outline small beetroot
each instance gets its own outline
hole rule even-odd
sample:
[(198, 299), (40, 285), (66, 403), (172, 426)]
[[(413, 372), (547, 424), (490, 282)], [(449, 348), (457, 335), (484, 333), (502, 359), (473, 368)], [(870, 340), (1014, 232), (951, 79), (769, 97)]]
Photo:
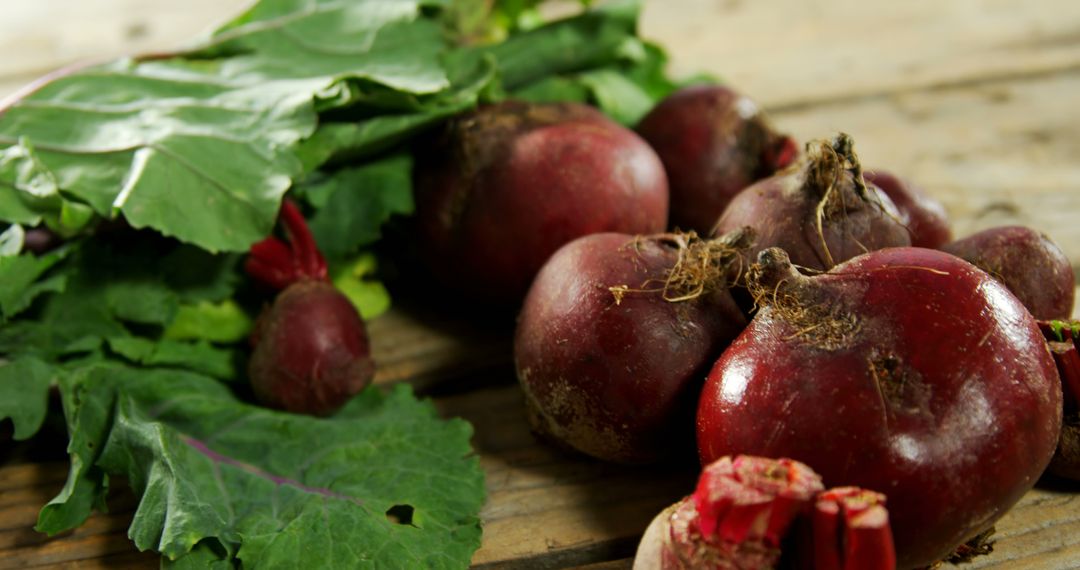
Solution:
[(860, 254), (885, 247), (910, 245), (910, 235), (896, 207), (888, 197), (874, 185), (865, 183), (851, 137), (841, 133), (834, 141), (813, 143), (802, 164), (756, 183), (736, 195), (718, 221), (713, 233), (719, 235), (747, 225), (757, 233), (757, 242), (747, 251), (750, 261), (762, 250), (775, 246), (785, 250), (795, 265), (816, 270), (827, 270), (836, 264)]
[(251, 339), (254, 349), (248, 365), (249, 376), (256, 398), (265, 405), (293, 412), (327, 416), (343, 405), (347, 400), (370, 384), (375, 368), (364, 323), (352, 303), (328, 282), (326, 263), (319, 252), (300, 212), (292, 202), (286, 200), (282, 206), (281, 218), (289, 238), (288, 244), (272, 237), (254, 245), (245, 264), (246, 271), (262, 284), (275, 289), (283, 289), (259, 317)]
[(655, 150), (663, 163), (669, 179), (671, 199), (671, 225), (682, 230), (693, 230), (704, 235), (710, 231), (727, 205), (736, 194), (757, 180), (770, 176), (792, 163), (798, 155), (798, 149), (794, 140), (775, 131), (754, 101), (725, 86), (713, 85), (696, 85), (677, 90), (655, 106), (637, 127), (637, 131)]
[(920, 188), (909, 181), (882, 170), (868, 170), (863, 173), (866, 182), (878, 186), (894, 203), (911, 235), (911, 246), (936, 249), (952, 240), (952, 235), (945, 209), (942, 204), (928, 195)]
[(704, 241), (693, 235), (671, 234), (645, 236), (605, 233), (578, 238), (556, 252), (536, 277), (519, 316), (514, 345), (516, 369), (533, 429), (552, 440), (598, 458), (626, 463), (645, 463), (683, 450), (675, 442), (693, 442), (693, 408), (707, 367), (747, 323), (728, 290), (730, 262), (738, 260), (739, 233), (726, 240)]
[(821, 478), (806, 465), (789, 459), (773, 459), (751, 456), (725, 456), (704, 467), (694, 494), (661, 512), (646, 529), (635, 556), (633, 570), (894, 570), (895, 556), (885, 497), (881, 494), (854, 487), (824, 490)]
[(1066, 319), (1071, 316), (1075, 293), (1075, 278), (1070, 261), (1056, 244), (1045, 235), (1035, 230), (1021, 226), (1006, 226), (988, 229), (945, 245), (941, 249), (965, 260), (985, 271), (1002, 283), (1018, 298), (1035, 318), (1045, 320)]

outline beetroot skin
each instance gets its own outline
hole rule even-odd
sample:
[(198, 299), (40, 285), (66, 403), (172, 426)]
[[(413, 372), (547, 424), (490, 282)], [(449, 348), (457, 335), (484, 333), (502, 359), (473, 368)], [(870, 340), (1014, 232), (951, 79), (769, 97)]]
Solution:
[(939, 202), (928, 195), (919, 187), (886, 171), (875, 170), (863, 172), (866, 182), (877, 186), (893, 201), (910, 233), (912, 246), (937, 249), (952, 240), (952, 234), (944, 206)]
[(876, 186), (864, 183), (851, 138), (841, 134), (832, 143), (820, 142), (811, 146), (809, 156), (798, 166), (756, 183), (735, 196), (717, 223), (713, 235), (720, 235), (745, 226), (753, 227), (758, 237), (755, 245), (746, 252), (751, 260), (762, 250), (774, 246), (784, 249), (796, 265), (824, 271), (838, 263), (865, 252), (888, 247), (910, 245), (910, 237), (900, 214), (890, 199)]
[(1024, 305), (1037, 320), (1069, 319), (1073, 310), (1075, 291), (1075, 278), (1070, 261), (1056, 244), (1043, 234), (1032, 229), (1020, 226), (1008, 226), (989, 229), (945, 245), (940, 249), (962, 258), (990, 274), (1004, 284)]
[(746, 454), (791, 458), (809, 464), (830, 485), (855, 485), (888, 495), (899, 568), (930, 565), (994, 523), (1035, 483), (1053, 456), (1061, 426), (1062, 392), (1053, 361), (1034, 319), (1005, 287), (980, 270), (949, 254), (921, 248), (895, 248), (867, 253), (814, 278), (799, 274), (781, 249), (765, 250), (751, 273), (751, 284), (762, 307), (749, 326), (719, 359), (709, 375), (698, 408), (698, 446), (703, 464), (725, 455)]
[(777, 133), (754, 102), (727, 87), (714, 85), (699, 85), (680, 89), (661, 101), (638, 125), (637, 131), (656, 151), (663, 163), (669, 179), (671, 197), (671, 225), (682, 230), (694, 230), (704, 235), (710, 231), (729, 202), (737, 193), (757, 180), (770, 176), (795, 160), (799, 149), (792, 138)]
[(439, 281), (494, 304), (518, 304), (537, 271), (558, 247), (580, 236), (598, 232), (651, 233), (662, 231), (667, 223), (669, 194), (666, 176), (656, 154), (641, 138), (587, 106), (576, 104), (533, 104), (511, 101), (484, 107), (450, 122), (439, 138), (420, 152), (415, 170), (416, 215), (421, 254)]
[[(540, 271), (527, 296), (517, 324), (514, 347), (517, 375), (524, 392), (529, 419), (535, 431), (561, 444), (604, 460), (634, 463), (650, 462), (679, 451), (678, 442), (693, 442), (693, 407), (708, 366), (747, 323), (723, 283), (704, 283), (705, 290), (686, 300), (673, 300), (693, 293), (692, 287), (665, 292), (661, 290), (681, 251), (707, 253), (708, 249), (681, 249), (678, 236), (635, 237), (623, 234), (605, 233), (582, 237), (561, 248)], [(705, 259), (687, 252), (685, 258)]]
[(274, 302), (259, 318), (252, 339), (255, 347), (249, 363), (249, 374), (256, 397), (265, 405), (289, 411), (328, 416), (351, 397), (369, 385), (374, 375), (374, 365), (364, 324), (351, 302), (333, 286), (323, 281), (306, 280), (291, 285), (278, 294)]
[(245, 271), (263, 286), (280, 291), (271, 305), (263, 310), (250, 337), (254, 349), (248, 364), (249, 379), (256, 397), (264, 405), (292, 412), (316, 415), (329, 415), (370, 384), (375, 371), (366, 330), (360, 315), (349, 299), (330, 284), (327, 278), (327, 266), (299, 209), (287, 199), (282, 205), (280, 217), (288, 239), (287, 243), (272, 236), (253, 245), (245, 264)]

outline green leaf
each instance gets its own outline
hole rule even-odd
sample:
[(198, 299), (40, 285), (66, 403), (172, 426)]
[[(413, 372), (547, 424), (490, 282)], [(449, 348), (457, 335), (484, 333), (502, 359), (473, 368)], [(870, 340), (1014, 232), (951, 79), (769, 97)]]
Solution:
[(512, 36), (502, 43), (473, 49), (472, 54), (490, 54), (497, 62), (504, 87), (508, 90), (516, 90), (552, 75), (575, 72), (611, 64), (617, 60), (640, 55), (642, 48), (641, 41), (636, 36), (636, 23), (640, 7), (637, 1), (616, 1), (606, 3), (601, 7), (567, 19)]
[(4, 322), (30, 306), (34, 299), (45, 293), (62, 291), (66, 283), (66, 276), (58, 275), (44, 279), (40, 278), (66, 256), (66, 250), (59, 250), (39, 257), (32, 254), (24, 254), (12, 256), (0, 256), (0, 323)]
[(231, 380), (237, 377), (233, 351), (217, 348), (204, 341), (195, 343), (166, 339), (158, 341), (137, 337), (114, 337), (106, 340), (110, 350), (135, 363), (150, 367), (167, 367), (182, 368), (224, 380)]
[(48, 391), (55, 378), (55, 372), (53, 367), (36, 358), (23, 358), (8, 362), (0, 362), (0, 420), (10, 418), (14, 424), (14, 439), (19, 440), (28, 439), (39, 430), (45, 418), (48, 406)]
[(282, 196), (303, 169), (294, 147), (316, 130), (316, 109), (352, 104), (353, 84), (377, 85), (414, 94), (433, 94), (450, 86), (436, 55), (445, 47), (436, 22), (421, 16), (419, 2), (406, 1), (304, 2), (265, 0), (185, 56), (145, 61), (126, 60), (81, 70), (51, 82), (6, 110), (0, 118), (0, 219), (29, 225), (43, 219), (68, 233), (80, 230), (95, 215), (106, 217), (122, 214), (133, 227), (148, 227), (211, 251), (242, 251), (271, 232)]
[[(355, 162), (392, 149), (424, 130), (450, 117), (473, 107), (486, 91), (495, 83), (497, 67), (491, 57), (448, 62), (449, 72), (453, 87), (447, 91), (431, 97), (406, 100), (400, 103), (405, 109), (379, 109), (388, 103), (382, 100), (368, 108), (375, 115), (355, 121), (322, 123), (314, 135), (301, 144), (298, 152), (305, 166), (312, 168), (328, 163)], [(364, 105), (354, 105), (356, 111), (363, 109)]]
[(361, 315), (364, 320), (369, 320), (382, 314), (389, 309), (391, 301), (388, 292), (381, 282), (369, 279), (375, 272), (377, 268), (376, 256), (366, 252), (351, 262), (332, 263), (330, 267), (330, 277), (335, 287), (349, 299)]
[(325, 256), (335, 258), (353, 254), (361, 247), (374, 242), (381, 236), (380, 227), (394, 214), (410, 214), (413, 210), (411, 179), (412, 160), (409, 154), (401, 154), (359, 167), (340, 170), (331, 177), (304, 189), (309, 202), (319, 208), (308, 224)]
[(245, 339), (251, 331), (253, 326), (252, 320), (235, 301), (228, 299), (217, 303), (202, 301), (192, 304), (181, 304), (173, 320), (163, 333), (163, 338), (175, 340), (204, 340), (217, 343), (233, 343)]
[[(40, 526), (53, 533), (78, 524), (104, 486), (105, 473), (125, 476), (141, 499), (128, 534), (140, 549), (155, 548), (172, 560), (215, 538), (227, 556), (239, 558), (244, 566), (294, 568), (466, 568), (480, 537), (478, 512), (484, 498), (482, 472), (469, 447), (470, 425), (460, 420), (441, 421), (430, 403), (415, 400), (407, 386), (397, 386), (387, 395), (374, 388), (361, 393), (335, 416), (321, 419), (269, 410), (238, 402), (222, 384), (201, 375), (172, 370), (141, 370), (112, 365), (97, 365), (78, 371), (62, 386), (71, 432), (96, 435), (72, 446), (73, 476), (86, 482), (76, 493), (63, 494), (49, 506), (49, 516)], [(400, 511), (412, 510), (412, 524), (395, 524), (386, 513), (397, 506)], [(203, 551), (197, 555), (208, 561), (214, 558)], [(98, 413), (103, 410), (116, 410), (112, 417)]]

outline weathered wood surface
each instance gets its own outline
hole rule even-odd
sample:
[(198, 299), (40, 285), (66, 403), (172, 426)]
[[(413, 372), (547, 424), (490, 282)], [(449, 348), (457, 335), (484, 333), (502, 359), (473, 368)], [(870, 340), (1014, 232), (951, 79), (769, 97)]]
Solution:
[[(853, 134), (865, 164), (893, 170), (917, 181), (946, 204), (958, 235), (1005, 223), (1021, 223), (1041, 229), (1061, 244), (1076, 269), (1080, 263), (1080, 161), (1080, 117), (1075, 110), (1080, 87), (1080, 2), (1004, 0), (959, 0), (948, 2), (857, 2), (850, 0), (648, 0), (642, 32), (668, 46), (676, 72), (713, 71), (769, 107), (778, 126), (805, 141), (842, 130)], [(628, 569), (635, 541), (653, 513), (688, 489), (692, 474), (686, 469), (625, 469), (565, 455), (535, 440), (527, 431), (509, 363), (509, 338), (506, 330), (477, 329), (458, 319), (398, 310), (371, 323), (381, 382), (409, 381), (434, 394), (441, 413), (468, 418), (476, 427), (475, 443), (487, 476), (490, 499), (483, 512), (486, 534), (473, 563), (482, 568), (555, 568), (581, 565), (592, 570)], [(0, 28), (0, 99), (37, 75), (74, 62), (176, 47), (242, 7), (248, 0), (195, 0), (179, 3), (162, 0), (39, 0), (6, 3)], [(50, 539), (31, 530), (39, 508), (60, 489), (66, 476), (66, 463), (19, 452), (0, 465), (0, 568), (145, 568), (157, 566), (157, 556), (136, 553), (125, 535), (135, 499), (122, 490), (113, 494), (111, 514), (95, 516), (78, 530)], [(1080, 567), (1080, 489), (1039, 487), (999, 523), (995, 552), (966, 568), (1045, 569)]]

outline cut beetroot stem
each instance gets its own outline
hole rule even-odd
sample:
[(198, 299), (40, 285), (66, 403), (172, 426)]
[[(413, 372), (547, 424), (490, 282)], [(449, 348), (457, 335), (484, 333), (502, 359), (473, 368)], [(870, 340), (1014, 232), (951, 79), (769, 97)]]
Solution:
[(275, 237), (269, 237), (253, 245), (245, 264), (245, 270), (254, 278), (269, 287), (279, 290), (304, 279), (327, 281), (327, 265), (319, 250), (302, 214), (293, 202), (287, 199), (283, 201), (279, 218), (288, 237), (288, 244)]
[(1063, 411), (1066, 416), (1077, 413), (1080, 409), (1080, 353), (1077, 346), (1078, 336), (1077, 332), (1080, 328), (1080, 321), (1039, 321), (1039, 326), (1048, 342), (1062, 382), (1063, 398)]
[(896, 556), (884, 495), (855, 487), (838, 487), (817, 495), (810, 526), (810, 541), (804, 541), (812, 551), (800, 557), (804, 564), (812, 560), (811, 568), (818, 570), (857, 570), (862, 569), (893, 570), (896, 566)]
[(790, 525), (800, 513), (806, 510), (812, 497), (823, 488), (820, 478), (806, 465), (787, 459), (776, 460), (749, 456), (738, 456), (733, 459), (725, 457), (707, 466), (703, 472), (692, 498), (698, 514), (697, 529), (706, 541), (716, 540), (739, 544), (749, 541), (759, 541), (769, 548), (778, 548)]

